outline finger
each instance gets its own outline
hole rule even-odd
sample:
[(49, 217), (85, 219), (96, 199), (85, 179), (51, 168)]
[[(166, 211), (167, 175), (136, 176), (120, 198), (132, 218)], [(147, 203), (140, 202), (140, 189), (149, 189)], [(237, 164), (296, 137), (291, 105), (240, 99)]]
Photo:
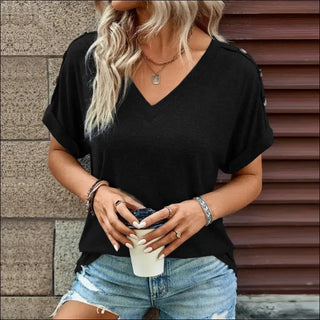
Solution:
[[(171, 243), (177, 239), (176, 232), (175, 234), (174, 230), (171, 230), (171, 231), (159, 239), (156, 240), (156, 238), (145, 244), (145, 249), (143, 249), (148, 251), (146, 252), (151, 252), (159, 248), (160, 247), (168, 244)], [(181, 232), (185, 237), (186, 233), (185, 230), (181, 231)], [(147, 249), (147, 248), (149, 247), (151, 249)], [(179, 237), (178, 239), (180, 239)], [(139, 245), (139, 242), (138, 243)]]
[(163, 254), (163, 257), (165, 257), (167, 256), (183, 243), (190, 237), (188, 236), (182, 236), (181, 238), (177, 238), (166, 247), (159, 253), (157, 257), (159, 259)]
[(111, 232), (111, 228), (110, 224), (106, 223), (105, 220), (106, 219), (103, 219), (101, 214), (96, 214), (97, 220), (98, 218), (99, 223), (103, 229), (107, 236), (111, 244), (112, 244), (116, 251), (118, 251), (120, 247), (120, 246), (117, 240), (112, 236)]
[[(123, 223), (118, 217), (115, 210), (116, 210), (114, 207), (110, 207), (107, 211), (108, 211), (108, 220), (111, 226), (118, 231), (118, 232), (134, 238), (139, 239), (135, 230), (130, 228)], [(122, 217), (123, 213), (119, 212), (118, 208), (118, 207), (123, 205), (123, 203), (121, 203), (117, 206), (117, 210), (120, 214)], [(136, 221), (137, 219), (128, 209), (126, 210), (130, 212), (128, 213), (133, 216)], [(124, 207), (126, 207), (125, 204)]]
[[(133, 226), (134, 226), (133, 224), (135, 221), (138, 225), (139, 224), (139, 220), (137, 218), (127, 207), (126, 203), (122, 202), (116, 206), (116, 210), (127, 222)], [(117, 218), (122, 225), (123, 225), (122, 229), (123, 229), (123, 227), (130, 229), (127, 227)], [(116, 217), (116, 212), (115, 215)]]
[(164, 246), (176, 240), (176, 238), (173, 234), (172, 236), (172, 232), (168, 232), (170, 233), (166, 235), (161, 238), (154, 241), (156, 239), (154, 239), (150, 242), (145, 244), (144, 251), (144, 252), (149, 253), (155, 250), (160, 247)]
[[(114, 226), (115, 222), (114, 223), (112, 216), (111, 219), (109, 213), (108, 216), (104, 217), (103, 219), (104, 223), (107, 227), (112, 237), (117, 241), (125, 245), (129, 248), (133, 248), (134, 246), (133, 242), (121, 233), (117, 227)], [(132, 235), (132, 230), (128, 228), (130, 230), (128, 236), (129, 236), (131, 232)], [(117, 216), (116, 219), (118, 219)]]
[(169, 220), (161, 226), (148, 233), (140, 238), (139, 242), (137, 243), (138, 245), (143, 244), (147, 244), (156, 238), (167, 235), (167, 234), (172, 233), (169, 231), (172, 231), (176, 227), (178, 223), (177, 219), (172, 218), (172, 219)]
[(107, 236), (109, 239), (109, 240), (117, 252), (119, 250), (120, 246), (118, 242), (113, 238), (111, 234), (106, 232)]
[[(148, 226), (152, 225), (157, 222), (165, 219), (168, 217), (169, 213), (167, 208), (164, 208), (157, 211), (145, 218), (140, 222), (140, 225), (144, 228), (148, 227)], [(144, 224), (145, 222), (145, 226)]]

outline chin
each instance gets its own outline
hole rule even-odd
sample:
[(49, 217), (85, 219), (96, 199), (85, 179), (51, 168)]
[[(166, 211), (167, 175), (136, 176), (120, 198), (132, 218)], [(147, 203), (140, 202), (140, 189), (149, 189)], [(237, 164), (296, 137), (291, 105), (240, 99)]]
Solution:
[(145, 6), (145, 1), (125, 1), (121, 0), (119, 1), (111, 1), (111, 4), (115, 10), (120, 10), (118, 11), (134, 9), (136, 8), (143, 7)]

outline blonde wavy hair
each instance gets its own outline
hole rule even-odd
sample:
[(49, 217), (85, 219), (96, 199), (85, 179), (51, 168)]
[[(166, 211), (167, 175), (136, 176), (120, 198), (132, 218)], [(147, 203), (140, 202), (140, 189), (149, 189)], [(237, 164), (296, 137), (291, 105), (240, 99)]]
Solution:
[[(93, 51), (96, 73), (92, 85), (93, 92), (91, 101), (86, 114), (84, 126), (84, 135), (91, 140), (93, 136), (93, 131), (97, 128), (97, 135), (111, 127), (114, 121), (117, 101), (121, 104), (126, 95), (134, 65), (141, 55), (140, 40), (147, 41), (158, 33), (171, 18), (174, 25), (175, 35), (179, 40), (179, 49), (184, 48), (188, 63), (193, 60), (187, 42), (189, 32), (194, 23), (210, 36), (214, 35), (219, 41), (228, 42), (218, 31), (219, 23), (222, 17), (225, 4), (221, 1), (149, 1), (147, 5), (152, 6), (152, 14), (149, 20), (141, 26), (137, 24), (135, 9), (120, 11), (115, 10), (110, 1), (104, 1), (104, 9), (101, 8), (97, 29), (97, 38), (87, 51), (85, 59), (87, 64), (90, 55)], [(119, 95), (122, 84), (124, 86), (121, 97)]]

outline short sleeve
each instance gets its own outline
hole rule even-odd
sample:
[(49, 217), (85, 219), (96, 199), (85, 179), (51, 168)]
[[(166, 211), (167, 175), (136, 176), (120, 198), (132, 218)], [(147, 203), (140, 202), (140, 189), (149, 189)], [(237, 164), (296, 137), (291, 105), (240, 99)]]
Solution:
[(83, 104), (80, 86), (81, 86), (81, 64), (79, 64), (75, 52), (72, 52), (70, 44), (63, 56), (62, 62), (58, 76), (56, 80), (56, 85), (51, 98), (51, 101), (44, 112), (42, 120), (43, 124), (48, 128), (50, 132), (55, 138), (66, 150), (70, 154), (76, 158), (81, 158), (89, 153), (89, 146), (84, 136), (84, 119), (81, 104)]
[(234, 173), (246, 166), (273, 144), (274, 138), (273, 131), (270, 126), (266, 110), (266, 101), (265, 92), (260, 70), (257, 65), (253, 62), (244, 82), (244, 87), (242, 96), (239, 100), (239, 110), (233, 127), (231, 131), (231, 136), (223, 162), (220, 167), (221, 170), (226, 173)]

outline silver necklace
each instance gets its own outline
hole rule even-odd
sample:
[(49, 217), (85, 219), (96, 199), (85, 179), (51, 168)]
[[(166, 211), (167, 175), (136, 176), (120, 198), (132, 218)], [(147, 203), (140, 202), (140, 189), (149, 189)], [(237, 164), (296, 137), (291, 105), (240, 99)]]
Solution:
[[(142, 50), (142, 55), (149, 69), (151, 70), (152, 74), (151, 80), (154, 85), (156, 85), (160, 84), (160, 80), (161, 80), (160, 76), (160, 72), (165, 68), (165, 66), (171, 63), (176, 60), (179, 56), (179, 53), (175, 54), (173, 58), (168, 61), (163, 63), (159, 63), (154, 61), (145, 55), (145, 54)], [(162, 66), (158, 71), (154, 71), (150, 65), (149, 62), (151, 62), (156, 65), (160, 65)], [(192, 29), (194, 28), (191, 28), (191, 29), (188, 36), (188, 41), (192, 33)], [(185, 52), (184, 47), (181, 51), (181, 55)]]

